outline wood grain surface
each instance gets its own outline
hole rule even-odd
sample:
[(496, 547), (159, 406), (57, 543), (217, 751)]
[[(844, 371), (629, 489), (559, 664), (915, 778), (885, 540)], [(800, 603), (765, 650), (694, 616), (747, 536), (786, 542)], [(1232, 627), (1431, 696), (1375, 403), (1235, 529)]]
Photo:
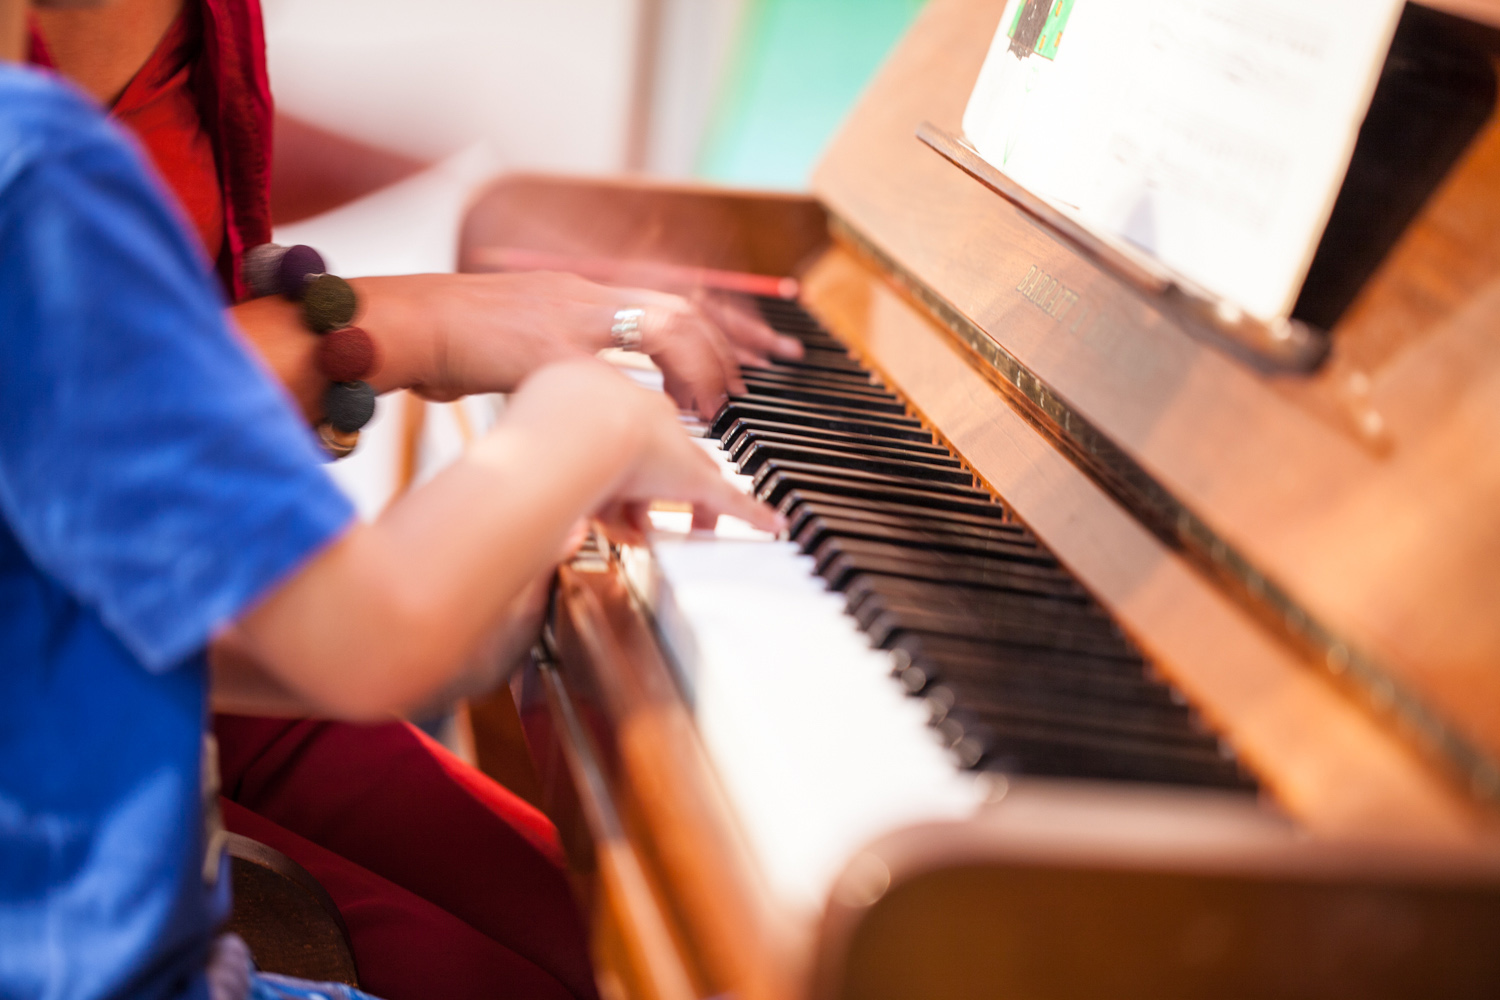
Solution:
[(848, 252), (834, 251), (803, 281), (808, 306), (888, 380), (1120, 621), (1163, 673), (1192, 700), (1298, 822), (1319, 835), (1336, 838), (1413, 840), (1442, 844), (1481, 843), (1494, 836), (1494, 821), (1439, 769), (1333, 685), (1130, 516), (999, 397), (998, 388), (937, 325)]
[[(1500, 418), (1500, 300), (1497, 296), (1495, 146), (1493, 121), (1334, 334), (1333, 359), (1317, 379), (1269, 379), (1196, 339), (1155, 311), (1149, 299), (1077, 257), (1034, 222), (913, 138), (924, 119), (954, 131), (1003, 6), (998, 0), (933, 0), (870, 88), (815, 175), (814, 190), (832, 212), (987, 333), (1302, 607), (1384, 667), (1392, 679), (1493, 759), (1500, 759), (1500, 616), (1492, 612), (1500, 571), (1500, 461), (1491, 429)], [(1068, 309), (1027, 295), (1039, 271), (1067, 293)]]
[(580, 573), (565, 568), (558, 583), (559, 637), (565, 676), (575, 691), (586, 692), (584, 706), (611, 750), (613, 790), (636, 822), (629, 835), (654, 874), (654, 885), (678, 920), (675, 926), (708, 994), (729, 992), (749, 1000), (774, 1000), (796, 996), (810, 964), (815, 914), (793, 912), (773, 899), (747, 848), (732, 805), (727, 801), (699, 738), (693, 718), (660, 651), (649, 623), (634, 605), (619, 573)]

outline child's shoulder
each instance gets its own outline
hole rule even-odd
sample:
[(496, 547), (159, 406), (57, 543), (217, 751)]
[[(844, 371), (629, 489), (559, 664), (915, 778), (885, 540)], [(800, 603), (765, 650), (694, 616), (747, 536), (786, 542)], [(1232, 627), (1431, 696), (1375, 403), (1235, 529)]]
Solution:
[(0, 64), (0, 189), (8, 187), (20, 173), (44, 162), (60, 162), (84, 150), (107, 151), (125, 149), (124, 143), (98, 105), (64, 81), (49, 72), (10, 64)]

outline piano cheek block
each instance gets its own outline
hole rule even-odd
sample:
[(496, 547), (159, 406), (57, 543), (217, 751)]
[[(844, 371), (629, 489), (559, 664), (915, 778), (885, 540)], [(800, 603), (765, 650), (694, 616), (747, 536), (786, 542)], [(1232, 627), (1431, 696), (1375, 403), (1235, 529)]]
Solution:
[[(1390, 873), (1384, 886), (1363, 879), (1325, 849), (1309, 851), (1272, 872), (1220, 844), (1212, 871), (1164, 872), (1143, 856), (1068, 860), (1037, 831), (993, 830), (992, 840), (1012, 839), (1002, 851), (954, 831), (928, 828), (923, 846), (906, 837), (881, 842), (850, 865), (836, 885), (824, 932), (819, 972), (831, 996), (887, 999), (936, 994), (966, 1000), (993, 997), (1166, 997), (1214, 1000), (1224, 996), (1314, 998), (1349, 996), (1388, 998), (1425, 996), (1440, 979), (1446, 995), (1480, 997), (1500, 982), (1500, 958), (1490, 946), (1500, 925), (1500, 905), (1476, 888)], [(935, 864), (939, 848), (967, 860), (955, 865)], [(1344, 869), (1344, 877), (1308, 877), (1308, 870)], [(1056, 831), (1090, 855), (1075, 831)], [(1202, 854), (1209, 846), (1181, 843), (1182, 852)]]

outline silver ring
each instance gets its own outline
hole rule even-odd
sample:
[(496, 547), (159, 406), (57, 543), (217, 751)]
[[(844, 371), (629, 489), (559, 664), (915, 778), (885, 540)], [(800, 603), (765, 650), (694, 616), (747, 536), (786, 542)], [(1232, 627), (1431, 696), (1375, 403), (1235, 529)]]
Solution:
[(617, 310), (614, 314), (611, 330), (611, 342), (613, 347), (628, 351), (638, 351), (642, 343), (641, 325), (645, 314), (644, 308), (630, 307)]

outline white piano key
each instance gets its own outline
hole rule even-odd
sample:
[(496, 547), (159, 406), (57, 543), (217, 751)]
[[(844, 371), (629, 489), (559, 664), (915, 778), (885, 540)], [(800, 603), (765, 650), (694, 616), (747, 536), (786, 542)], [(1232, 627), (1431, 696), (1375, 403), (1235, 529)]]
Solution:
[[(647, 589), (659, 630), (679, 669), (705, 744), (772, 890), (789, 905), (814, 910), (822, 905), (838, 872), (868, 841), (897, 828), (919, 822), (966, 816), (981, 804), (982, 791), (972, 776), (959, 770), (931, 736), (924, 709), (891, 678), (891, 654), (870, 647), (837, 594), (828, 590), (793, 543), (777, 540), (733, 518), (722, 518), (717, 532), (688, 532), (692, 518), (686, 512), (654, 512), (650, 584), (636, 574), (638, 589)], [(731, 480), (749, 486), (712, 439), (702, 442)]]
[[(706, 747), (771, 889), (787, 904), (813, 913), (823, 906), (838, 872), (871, 840), (906, 825), (969, 815), (981, 804), (984, 792), (973, 776), (960, 770), (933, 737), (922, 703), (907, 697), (891, 675), (892, 655), (871, 648), (836, 592), (830, 592), (797, 547), (726, 515), (713, 532), (692, 531), (690, 512), (652, 511), (654, 533), (649, 551), (626, 552), (625, 566), (633, 587), (655, 616), (657, 628), (679, 672)], [(748, 494), (753, 480), (740, 474), (701, 419), (683, 414), (683, 427), (718, 464), (725, 478)], [(646, 388), (660, 387), (636, 370), (627, 372)]]

